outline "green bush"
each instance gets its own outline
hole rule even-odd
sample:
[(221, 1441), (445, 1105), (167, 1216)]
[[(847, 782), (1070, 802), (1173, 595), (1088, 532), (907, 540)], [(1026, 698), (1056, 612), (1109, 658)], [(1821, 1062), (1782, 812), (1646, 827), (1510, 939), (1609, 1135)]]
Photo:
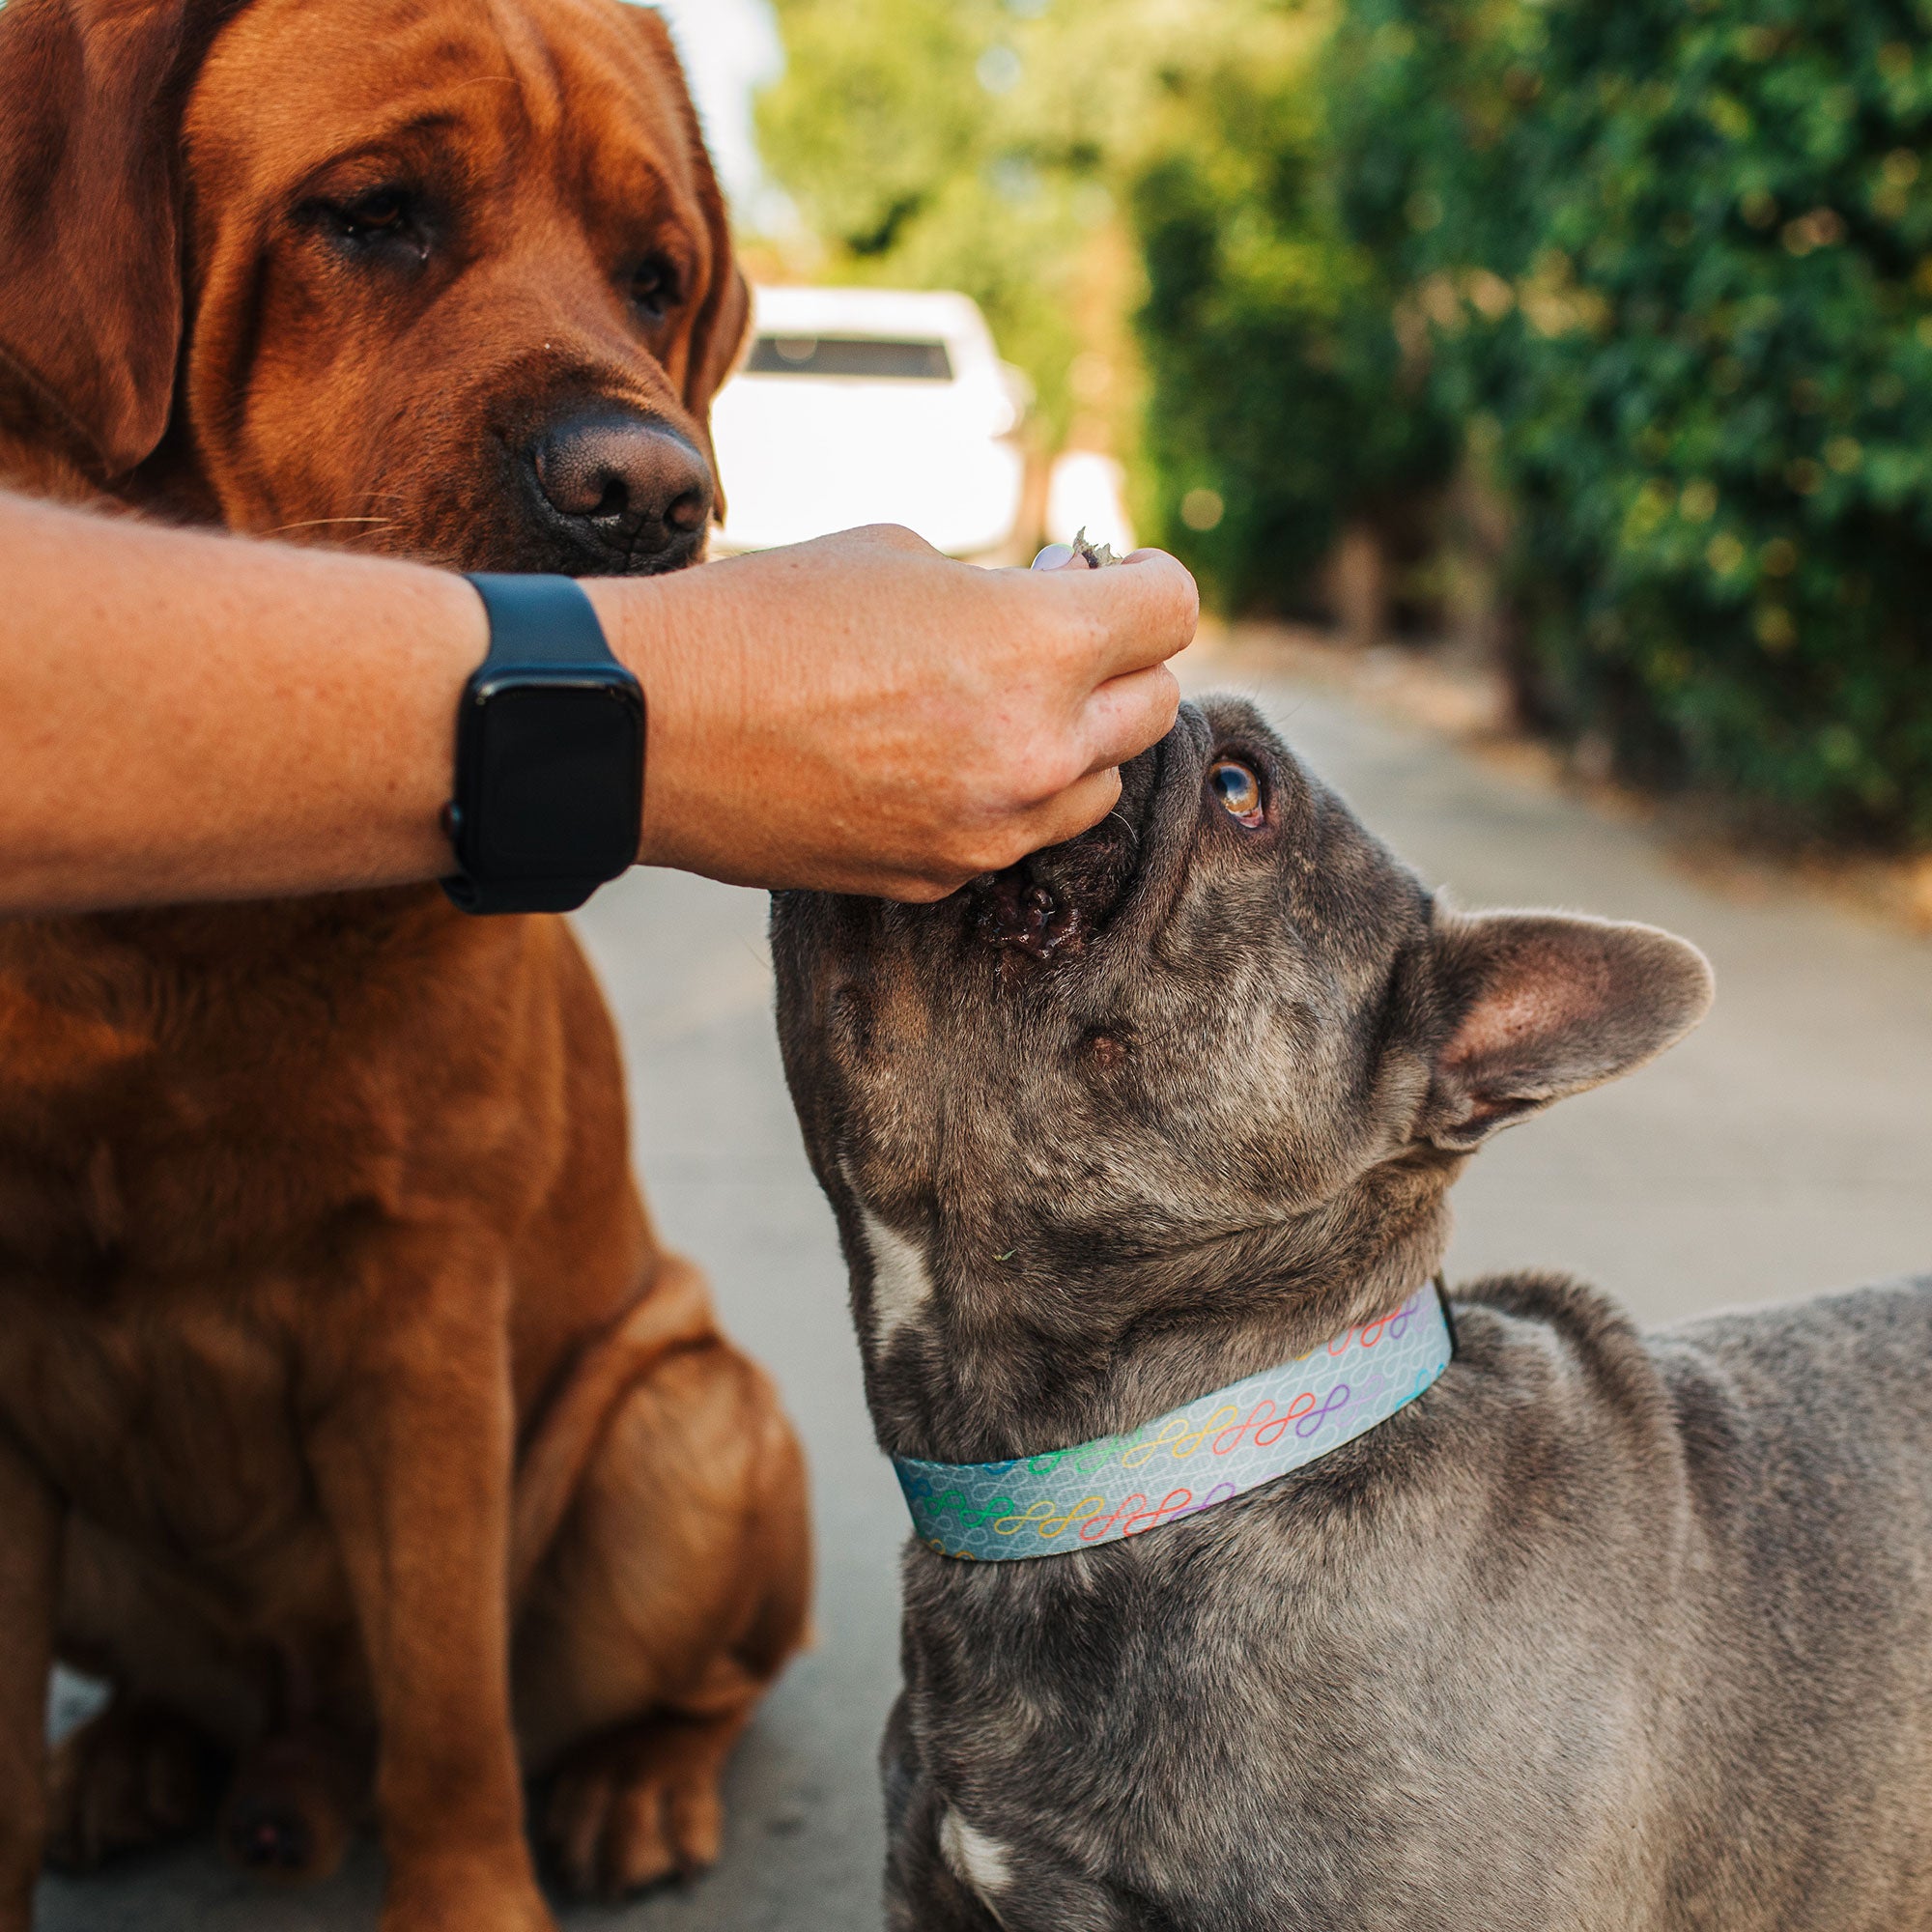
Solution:
[[(1345, 520), (1379, 521), (1435, 490), (1464, 457), (1501, 497), (1515, 525), (1505, 581), (1518, 682), (1530, 712), (1564, 735), (1594, 738), (1630, 777), (1716, 792), (1790, 830), (1886, 839), (1932, 839), (1932, 603), (1919, 590), (1932, 541), (1932, 0), (776, 0), (791, 67), (759, 109), (767, 157), (826, 248), (826, 274), (968, 288), (1040, 388), (1050, 443), (1077, 414), (1081, 354), (1131, 308), (1149, 389), (1140, 428), (1144, 526), (1192, 562), (1224, 606), (1295, 607)], [(1122, 213), (1135, 266), (1115, 272)]]
[(1470, 423), (1518, 521), (1512, 574), (1523, 691), (1534, 710), (1565, 733), (1596, 733), (1630, 776), (1719, 791), (1785, 829), (1866, 838), (1932, 838), (1932, 611), (1920, 582), (1932, 566), (1932, 63), (1923, 44), (1931, 15), (1904, 0), (1855, 0), (1830, 12), (1778, 0), (1555, 0), (1469, 6), (1430, 0), (1351, 0), (1330, 52), (1334, 169), (1343, 221), (1402, 292), (1398, 318), (1429, 340), (1435, 403)]
[(1300, 14), (1301, 32), (1277, 37), (1271, 63), (1248, 40), (1223, 64), (1168, 75), (1169, 111), (1162, 150), (1145, 162), (1130, 202), (1148, 285), (1136, 321), (1151, 387), (1142, 436), (1160, 539), (1191, 564), (1223, 607), (1291, 609), (1307, 602), (1313, 577), (1348, 520), (1380, 521), (1447, 475), (1456, 440), (1423, 390), (1421, 366), (1406, 362), (1391, 325), (1392, 293), (1369, 251), (1349, 242), (1337, 222), (1324, 168), (1324, 138), (1305, 11), (1274, 8), (1277, 24)]

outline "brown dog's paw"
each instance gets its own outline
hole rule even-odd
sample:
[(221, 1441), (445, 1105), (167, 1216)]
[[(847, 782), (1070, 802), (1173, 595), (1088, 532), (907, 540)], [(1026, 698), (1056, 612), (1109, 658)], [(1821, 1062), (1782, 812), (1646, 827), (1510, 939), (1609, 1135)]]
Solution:
[(526, 1863), (521, 1871), (487, 1868), (487, 1863), (470, 1857), (460, 1870), (445, 1869), (406, 1877), (391, 1865), (380, 1932), (558, 1932), (556, 1922), (543, 1900)]
[(220, 1750), (185, 1717), (153, 1705), (127, 1704), (118, 1699), (67, 1738), (54, 1753), (49, 1770), (49, 1825), (45, 1861), (53, 1869), (69, 1872), (86, 1871), (117, 1857), (159, 1848), (203, 1828), (213, 1816), (221, 1767)]
[(744, 1719), (736, 1714), (724, 1720), (652, 1719), (595, 1739), (572, 1751), (553, 1776), (545, 1817), (545, 1848), (563, 1880), (578, 1895), (615, 1898), (668, 1878), (692, 1876), (717, 1860), (722, 1836), (723, 1811), (719, 1786), (724, 1762)]
[(273, 1737), (252, 1753), (238, 1771), (222, 1806), (219, 1834), (224, 1851), (234, 1863), (268, 1879), (299, 1884), (326, 1877), (337, 1868), (350, 1843), (360, 1780), (346, 1749), (334, 1739), (319, 1732), (301, 1732)]

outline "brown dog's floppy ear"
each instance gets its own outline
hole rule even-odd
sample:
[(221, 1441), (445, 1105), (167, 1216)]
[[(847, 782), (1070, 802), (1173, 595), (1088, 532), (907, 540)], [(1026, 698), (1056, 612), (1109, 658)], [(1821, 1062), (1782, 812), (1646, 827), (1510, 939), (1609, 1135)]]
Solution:
[(686, 405), (696, 415), (705, 416), (714, 396), (733, 371), (746, 343), (751, 314), (750, 293), (744, 275), (729, 255), (728, 236), (724, 241), (724, 268), (705, 302), (694, 334), (691, 367), (686, 380)]
[(1430, 1092), (1417, 1125), (1418, 1135), (1448, 1151), (1470, 1151), (1496, 1131), (1558, 1100), (1631, 1071), (1684, 1037), (1708, 1011), (1715, 988), (1710, 966), (1696, 947), (1652, 926), (1549, 914), (1502, 913), (1475, 916), (1439, 913), (1435, 939), (1438, 978), (1452, 1030), (1435, 1057)]
[[(748, 285), (735, 260), (727, 211), (694, 112), (687, 109), (701, 199), (711, 244), (712, 266), (710, 282), (694, 327), (685, 378), (683, 400), (693, 418), (705, 426), (708, 442), (710, 403), (734, 368), (747, 337), (751, 307)], [(724, 485), (714, 451), (709, 451), (713, 475), (713, 520), (722, 526), (727, 514)]]
[[(684, 407), (707, 434), (710, 404), (733, 369), (745, 343), (751, 311), (749, 289), (735, 258), (727, 211), (672, 37), (661, 14), (653, 8), (628, 7), (624, 10), (670, 71), (709, 242), (710, 273), (693, 328), (682, 389)], [(722, 483), (716, 476), (715, 452), (706, 451), (714, 458), (714, 519), (722, 525), (725, 512)]]
[(707, 418), (711, 401), (732, 372), (745, 343), (752, 309), (747, 282), (736, 262), (727, 210), (694, 111), (687, 104), (688, 135), (694, 155), (699, 198), (709, 237), (712, 266), (709, 284), (693, 331), (682, 397), (686, 408), (698, 420)]
[(75, 461), (104, 480), (126, 472), (154, 449), (166, 426), (182, 332), (179, 127), (184, 100), (210, 41), (242, 0), (11, 0), (0, 8), (0, 411), (24, 410), (34, 427), (65, 439)]
[[(695, 329), (685, 387), (686, 408), (704, 426), (709, 442), (709, 412), (712, 399), (733, 370), (747, 339), (751, 306), (749, 290), (743, 274), (730, 255), (727, 232), (721, 245), (727, 251), (719, 258), (723, 271), (716, 274)], [(726, 517), (726, 498), (714, 448), (709, 452), (713, 476), (713, 521), (722, 526)], [(723, 202), (719, 199), (720, 218), (723, 222)]]

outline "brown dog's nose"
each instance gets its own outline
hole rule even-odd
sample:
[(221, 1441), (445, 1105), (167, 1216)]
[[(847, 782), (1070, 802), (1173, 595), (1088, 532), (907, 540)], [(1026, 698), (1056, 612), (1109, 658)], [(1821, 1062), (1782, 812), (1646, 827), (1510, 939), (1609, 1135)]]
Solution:
[(660, 569), (687, 561), (696, 551), (711, 512), (712, 481), (708, 465), (696, 449), (666, 426), (629, 413), (598, 412), (576, 416), (552, 424), (529, 449), (543, 500), (578, 534), (590, 538), (619, 569)]

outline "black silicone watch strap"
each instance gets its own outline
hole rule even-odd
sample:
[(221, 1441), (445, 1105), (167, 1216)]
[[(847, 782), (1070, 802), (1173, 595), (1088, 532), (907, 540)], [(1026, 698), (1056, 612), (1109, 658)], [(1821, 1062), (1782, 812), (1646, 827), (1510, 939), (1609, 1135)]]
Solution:
[[(466, 574), (484, 605), (490, 627), (489, 650), (465, 688), (465, 707), (486, 700), (484, 694), (526, 670), (536, 683), (577, 672), (638, 692), (634, 675), (611, 653), (590, 602), (575, 580), (559, 575)], [(495, 878), (477, 864), (463, 820), (462, 801), (474, 796), (472, 774), (465, 770), (468, 737), (459, 727), (457, 781), (446, 823), (461, 869), (441, 881), (448, 897), (463, 910), (474, 913), (565, 912), (579, 907), (617, 870), (587, 870), (580, 876), (563, 869), (539, 877)], [(641, 753), (641, 694), (637, 695), (639, 745)], [(626, 850), (635, 851), (636, 828), (633, 824)], [(641, 801), (640, 770), (637, 797)]]
[(616, 664), (589, 600), (576, 580), (558, 575), (523, 575), (478, 573), (466, 575), (484, 604), (490, 624), (490, 646), (481, 668), (486, 671), (501, 667), (534, 666), (608, 668)]

